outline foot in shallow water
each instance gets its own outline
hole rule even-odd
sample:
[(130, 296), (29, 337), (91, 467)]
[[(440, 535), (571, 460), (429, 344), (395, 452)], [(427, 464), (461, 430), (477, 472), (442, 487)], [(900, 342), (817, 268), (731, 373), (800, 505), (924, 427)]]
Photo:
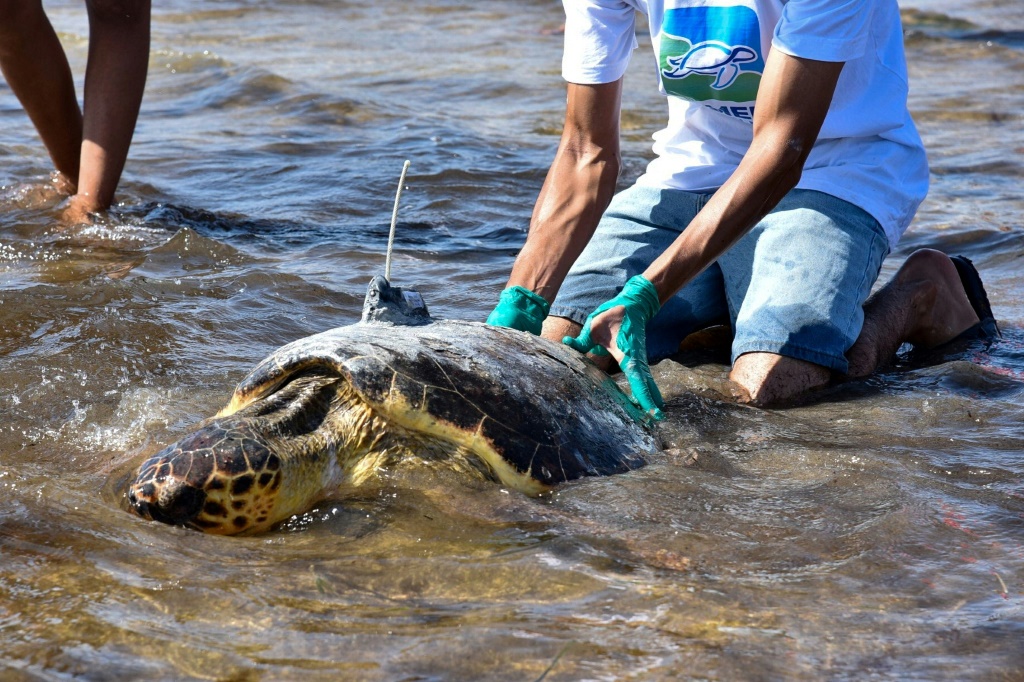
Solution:
[(916, 348), (900, 358), (900, 364), (905, 363), (913, 367), (929, 366), (949, 361), (969, 350), (986, 349), (1002, 335), (991, 308), (987, 293), (979, 273), (971, 260), (962, 254), (949, 257), (955, 268), (967, 298), (979, 321), (948, 341), (931, 348)]
[(993, 340), (1001, 337), (1000, 330), (992, 312), (988, 297), (979, 273), (970, 259), (965, 256), (959, 255), (950, 257), (956, 269), (968, 299), (979, 319), (978, 323), (960, 334), (955, 340), (978, 339)]

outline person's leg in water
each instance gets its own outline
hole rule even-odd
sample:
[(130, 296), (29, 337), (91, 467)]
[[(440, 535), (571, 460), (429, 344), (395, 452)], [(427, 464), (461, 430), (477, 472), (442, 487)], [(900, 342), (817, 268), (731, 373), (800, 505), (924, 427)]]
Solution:
[[(848, 352), (849, 366), (847, 376), (854, 378), (867, 376), (890, 360), (904, 342), (922, 349), (930, 349), (952, 340), (981, 321), (968, 298), (956, 269), (949, 257), (940, 252), (926, 249), (914, 252), (890, 281), (866, 302), (864, 326), (858, 339)], [(740, 388), (739, 399), (756, 404), (772, 404), (792, 399), (808, 391), (828, 384), (832, 377), (832, 371), (819, 365), (770, 353), (750, 353), (737, 358), (729, 377)]]
[(84, 115), (78, 106), (70, 69), (62, 47), (38, 0), (0, 0), (0, 69), (36, 127), (57, 169), (66, 180), (66, 189), (74, 194), (65, 213), (65, 221), (75, 222), (86, 218), (89, 212), (106, 209), (110, 206), (124, 166), (141, 103), (148, 68), (151, 0), (86, 0), (90, 29), (89, 53), (85, 80)]
[(125, 164), (142, 100), (147, 74), (149, 57), (151, 0), (87, 0), (90, 30), (89, 54), (85, 80), (83, 134), (77, 193), (72, 199), (66, 217), (73, 220), (89, 212), (108, 208), (111, 204)]
[(78, 178), (82, 136), (82, 116), (76, 96), (71, 70), (60, 42), (42, 7), (41, 0), (0, 0), (0, 70), (36, 128), (58, 172), (62, 175), (66, 191), (74, 191)]

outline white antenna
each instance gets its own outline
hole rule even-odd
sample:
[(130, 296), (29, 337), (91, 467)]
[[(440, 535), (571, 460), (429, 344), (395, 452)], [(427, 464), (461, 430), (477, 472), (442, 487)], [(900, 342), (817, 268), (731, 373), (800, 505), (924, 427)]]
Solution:
[(385, 272), (384, 276), (390, 283), (390, 277), (392, 254), (400, 199), (405, 181), (406, 173), (410, 165), (410, 161), (406, 160), (403, 165), (395, 199), (386, 254)]

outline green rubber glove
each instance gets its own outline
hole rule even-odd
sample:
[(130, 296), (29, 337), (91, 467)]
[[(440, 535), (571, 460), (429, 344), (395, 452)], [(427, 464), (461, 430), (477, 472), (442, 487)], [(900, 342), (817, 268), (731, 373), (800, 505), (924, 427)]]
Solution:
[(505, 289), (500, 295), (498, 304), (486, 320), (487, 325), (506, 327), (528, 332), (535, 335), (540, 335), (543, 322), (549, 312), (550, 304), (541, 296), (521, 286), (514, 286)]
[(644, 411), (653, 416), (655, 420), (663, 419), (663, 399), (651, 373), (647, 357), (646, 342), (646, 324), (660, 309), (659, 297), (654, 285), (640, 274), (628, 280), (618, 295), (600, 306), (588, 317), (578, 337), (565, 337), (562, 342), (581, 352), (606, 353), (606, 349), (591, 340), (591, 327), (593, 319), (599, 314), (609, 309), (621, 306), (625, 308), (623, 320), (616, 338), (616, 345), (625, 356), (620, 366), (630, 385), (634, 399)]

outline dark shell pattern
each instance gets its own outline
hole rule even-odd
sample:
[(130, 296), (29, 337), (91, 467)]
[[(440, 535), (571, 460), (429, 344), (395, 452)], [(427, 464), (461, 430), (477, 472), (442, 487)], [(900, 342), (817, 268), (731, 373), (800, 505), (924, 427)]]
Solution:
[(307, 367), (328, 365), (347, 378), (358, 393), (385, 418), (405, 427), (466, 446), (487, 461), (500, 479), (524, 477), (545, 487), (584, 476), (616, 474), (641, 466), (658, 445), (656, 437), (646, 425), (643, 413), (620, 391), (614, 381), (572, 349), (519, 331), (460, 321), (437, 321), (418, 327), (384, 324), (358, 324), (334, 329), (287, 344), (261, 363), (239, 384), (228, 412), (272, 393), (291, 376)]

